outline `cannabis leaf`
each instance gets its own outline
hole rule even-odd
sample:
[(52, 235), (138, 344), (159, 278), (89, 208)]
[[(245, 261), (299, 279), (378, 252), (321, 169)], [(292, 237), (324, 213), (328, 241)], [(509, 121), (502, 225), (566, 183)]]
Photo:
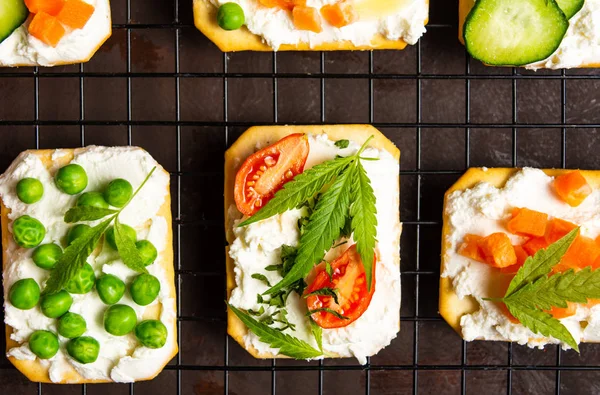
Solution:
[(322, 341), (322, 329), (310, 316), (309, 320), (311, 331), (319, 348), (320, 351), (323, 352)]
[(73, 223), (85, 221), (93, 221), (101, 219), (109, 215), (114, 214), (120, 212), (112, 209), (101, 208), (92, 206), (77, 206), (68, 210), (64, 216), (64, 222), (69, 223)]
[(246, 313), (236, 308), (228, 303), (229, 308), (262, 342), (269, 344), (270, 347), (279, 349), (279, 353), (297, 359), (312, 359), (317, 358), (323, 355), (322, 351), (315, 349), (309, 344), (301, 340), (282, 332), (256, 320)]
[(115, 220), (115, 243), (120, 256), (124, 264), (131, 269), (137, 272), (148, 273), (148, 271), (144, 265), (142, 260), (133, 240), (127, 236), (127, 232), (124, 227), (119, 221), (118, 216)]

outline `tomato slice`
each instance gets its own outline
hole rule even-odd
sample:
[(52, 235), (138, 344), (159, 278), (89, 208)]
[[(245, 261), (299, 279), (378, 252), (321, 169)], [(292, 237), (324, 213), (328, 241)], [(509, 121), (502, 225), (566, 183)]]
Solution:
[(251, 216), (264, 206), (285, 183), (302, 172), (309, 153), (308, 137), (304, 134), (292, 134), (265, 148), (258, 151), (247, 158), (242, 165), (236, 175), (234, 190), (234, 197), (238, 210), (246, 215)]
[(313, 320), (320, 326), (327, 329), (345, 327), (358, 319), (367, 309), (375, 291), (376, 279), (375, 274), (376, 258), (374, 258), (371, 291), (367, 291), (366, 276), (360, 256), (356, 250), (356, 245), (352, 245), (346, 252), (331, 263), (333, 275), (331, 280), (323, 265), (317, 266), (314, 280), (305, 291), (305, 295), (323, 288), (332, 288), (336, 289), (339, 305), (332, 296), (322, 295), (311, 295), (306, 298), (308, 310), (313, 310), (324, 308), (333, 310), (348, 319), (339, 318), (330, 312), (322, 311), (312, 314)]

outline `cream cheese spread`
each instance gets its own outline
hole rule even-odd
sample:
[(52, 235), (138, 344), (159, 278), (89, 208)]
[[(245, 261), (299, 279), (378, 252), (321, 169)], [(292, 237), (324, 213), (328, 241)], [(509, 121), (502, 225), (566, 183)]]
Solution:
[[(359, 319), (344, 328), (323, 330), (323, 348), (326, 353), (333, 353), (343, 357), (356, 357), (362, 365), (366, 362), (366, 357), (373, 355), (386, 346), (396, 337), (399, 327), (401, 290), (400, 271), (397, 261), (399, 252), (398, 246), (401, 229), (398, 219), (399, 193), (397, 182), (399, 171), (399, 164), (387, 151), (367, 148), (361, 156), (376, 158), (380, 160), (363, 162), (376, 196), (377, 217), (376, 276), (376, 289), (369, 307)], [(235, 219), (227, 226), (232, 226), (235, 237), (228, 253), (235, 263), (234, 273), (237, 286), (231, 293), (230, 303), (238, 308), (258, 310), (262, 305), (257, 303), (257, 294), (261, 294), (268, 289), (265, 283), (250, 276), (258, 272), (267, 277), (273, 285), (282, 279), (278, 272), (265, 270), (266, 266), (281, 263), (281, 245), (297, 246), (299, 239), (297, 223), (304, 209), (295, 209), (245, 227), (236, 226), (242, 216), (233, 204), (228, 210), (229, 218)], [(352, 141), (346, 149), (337, 148), (326, 134), (309, 136), (310, 152), (304, 169), (334, 158), (338, 155), (347, 156), (354, 154), (360, 147)], [(292, 291), (286, 302), (289, 321), (296, 325), (296, 330), (285, 329), (285, 333), (301, 339), (316, 347), (316, 343), (310, 329), (308, 320), (305, 316), (307, 309), (305, 300)], [(261, 354), (269, 353), (276, 355), (278, 350), (271, 348), (249, 331), (245, 338), (247, 347), (253, 347)], [(330, 261), (341, 255), (352, 243), (348, 243), (330, 250), (324, 259)], [(266, 308), (266, 314), (274, 313), (274, 306)]]
[(110, 34), (111, 30), (111, 20), (109, 0), (83, 0), (95, 6), (95, 11), (83, 29), (76, 29), (67, 32), (56, 47), (49, 46), (28, 33), (28, 27), (31, 17), (20, 27), (15, 30), (7, 39), (0, 43), (0, 66), (31, 66), (35, 65), (46, 66), (53, 66), (59, 64), (83, 62), (88, 59)]
[[(153, 376), (167, 363), (175, 346), (175, 334), (171, 333), (176, 319), (175, 301), (170, 294), (170, 280), (160, 262), (167, 248), (168, 225), (166, 219), (157, 214), (167, 195), (169, 186), (169, 176), (155, 160), (143, 149), (132, 147), (89, 147), (76, 149), (72, 163), (77, 163), (85, 169), (89, 180), (86, 191), (101, 191), (108, 182), (116, 178), (125, 178), (136, 188), (141, 184), (153, 167), (158, 167), (146, 184), (119, 216), (120, 221), (135, 228), (139, 239), (146, 239), (153, 243), (160, 255), (155, 263), (147, 267), (149, 273), (158, 278), (161, 284), (161, 291), (156, 301), (145, 307), (136, 305), (127, 291), (119, 303), (131, 306), (136, 312), (140, 322), (150, 310), (160, 310), (160, 319), (169, 331), (166, 345), (158, 349), (150, 349), (140, 345), (133, 334), (116, 337), (104, 330), (101, 317), (107, 307), (95, 291), (80, 295), (73, 294), (73, 304), (69, 311), (82, 315), (87, 323), (87, 330), (84, 335), (94, 337), (100, 344), (100, 352), (96, 363), (80, 364), (67, 355), (65, 348), (67, 339), (59, 336), (61, 347), (57, 354), (49, 360), (40, 360), (43, 366), (49, 366), (50, 381), (62, 382), (74, 368), (84, 379), (97, 380), (112, 380), (116, 382), (129, 382)], [(64, 222), (63, 217), (66, 211), (75, 204), (78, 195), (73, 196), (60, 192), (55, 185), (53, 177), (58, 167), (47, 168), (38, 155), (26, 151), (21, 154), (0, 178), (0, 195), (4, 204), (9, 210), (9, 231), (12, 231), (12, 220), (26, 214), (38, 219), (46, 228), (46, 235), (43, 243), (55, 242), (60, 244), (71, 225)], [(18, 359), (33, 360), (37, 357), (30, 351), (27, 342), (29, 335), (36, 330), (45, 329), (56, 332), (57, 320), (45, 317), (38, 306), (29, 310), (20, 310), (11, 305), (8, 299), (8, 292), (12, 284), (23, 278), (33, 278), (41, 287), (49, 276), (49, 272), (36, 266), (31, 257), (33, 250), (18, 247), (10, 236), (3, 273), (5, 322), (12, 328), (11, 339), (21, 345), (8, 350), (7, 355)], [(101, 251), (93, 253), (87, 261), (94, 269), (97, 277), (103, 273), (112, 273), (128, 284), (136, 273), (123, 264), (118, 254), (104, 243)], [(44, 186), (44, 195), (40, 201), (29, 205), (21, 202), (15, 194), (16, 183), (25, 176), (39, 179)], [(53, 161), (63, 156), (64, 152), (57, 150), (52, 156)]]
[[(524, 168), (509, 179), (503, 188), (497, 188), (487, 183), (483, 182), (470, 189), (454, 192), (448, 196), (445, 212), (451, 228), (445, 241), (449, 243), (444, 259), (446, 264), (441, 277), (451, 278), (454, 290), (459, 298), (472, 297), (480, 304), (479, 310), (471, 314), (464, 315), (460, 321), (464, 340), (491, 340), (510, 341), (534, 347), (542, 347), (547, 343), (558, 344), (557, 340), (552, 338), (548, 339), (535, 334), (521, 324), (512, 323), (496, 304), (482, 299), (491, 295), (501, 281), (502, 274), (487, 265), (459, 255), (457, 250), (466, 234), (485, 236), (495, 232), (506, 232), (505, 223), (511, 216), (512, 209), (526, 207), (579, 225), (581, 234), (588, 237), (596, 238), (600, 233), (600, 190), (594, 190), (579, 207), (572, 207), (560, 200), (553, 191), (552, 184), (553, 178), (538, 169)], [(600, 340), (600, 304), (589, 308), (579, 306), (575, 315), (560, 320), (569, 330), (577, 342)], [(525, 240), (519, 236), (508, 234), (514, 244), (520, 244)], [(565, 344), (561, 344), (563, 348), (569, 348)]]
[[(325, 43), (335, 41), (348, 41), (357, 46), (368, 46), (375, 35), (380, 34), (390, 40), (403, 40), (409, 44), (414, 44), (426, 31), (425, 26), (428, 16), (428, 0), (398, 0), (398, 6), (392, 14), (382, 16), (372, 15), (359, 16), (359, 20), (341, 28), (336, 28), (323, 21), (322, 26), (322, 32), (318, 33), (297, 29), (294, 25), (290, 12), (279, 8), (269, 8), (264, 6), (257, 0), (209, 0), (217, 7), (228, 2), (234, 2), (240, 5), (244, 11), (246, 19), (246, 25), (250, 32), (262, 37), (265, 42), (275, 50), (285, 44), (307, 43), (312, 47)], [(305, 5), (319, 9), (326, 4), (335, 4), (338, 0), (307, 0)], [(349, 1), (350, 5), (358, 1)]]

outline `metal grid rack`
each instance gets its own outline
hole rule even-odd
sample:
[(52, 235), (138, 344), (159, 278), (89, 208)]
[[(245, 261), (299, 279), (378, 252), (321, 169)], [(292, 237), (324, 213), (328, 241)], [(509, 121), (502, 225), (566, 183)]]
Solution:
[[(144, 138), (143, 127), (164, 127), (172, 130), (174, 164), (172, 170), (175, 255), (179, 319), (178, 328), (181, 352), (152, 384), (113, 385), (109, 393), (222, 393), (293, 394), (316, 393), (320, 394), (481, 393), (597, 393), (599, 389), (591, 384), (600, 374), (600, 354), (594, 345), (583, 346), (584, 360), (570, 358), (565, 364), (565, 353), (553, 346), (543, 351), (530, 351), (517, 345), (465, 343), (452, 332), (435, 312), (438, 271), (434, 252), (425, 251), (421, 243), (439, 244), (441, 212), (430, 213), (430, 207), (441, 209), (442, 192), (472, 164), (498, 164), (493, 160), (473, 160), (472, 155), (482, 142), (473, 143), (473, 135), (484, 129), (492, 136), (501, 133), (509, 138), (509, 146), (501, 165), (514, 166), (537, 162), (520, 161), (524, 155), (519, 144), (522, 130), (536, 129), (542, 138), (538, 143), (545, 147), (546, 132), (559, 136), (560, 158), (553, 166), (568, 166), (568, 145), (575, 135), (584, 131), (594, 137), (600, 122), (588, 121), (572, 122), (568, 119), (567, 82), (584, 81), (593, 84), (600, 76), (593, 73), (550, 72), (534, 74), (515, 69), (486, 70), (464, 55), (464, 67), (461, 72), (424, 71), (423, 42), (431, 37), (451, 36), (454, 41), (456, 25), (454, 12), (449, 18), (443, 14), (457, 8), (456, 0), (442, 6), (441, 1), (432, 1), (432, 22), (424, 39), (414, 47), (414, 72), (396, 73), (376, 71), (375, 53), (366, 53), (368, 73), (327, 72), (327, 53), (318, 54), (318, 72), (280, 72), (277, 53), (272, 55), (271, 70), (266, 72), (232, 72), (229, 67), (230, 55), (222, 54), (222, 71), (182, 72), (180, 58), (182, 34), (197, 34), (189, 18), (191, 0), (174, 1), (172, 23), (136, 23), (131, 16), (135, 0), (114, 1), (112, 7), (123, 6), (125, 23), (114, 23), (114, 33), (125, 33), (127, 69), (123, 72), (87, 71), (87, 65), (80, 65), (78, 70), (44, 70), (40, 69), (0, 70), (0, 84), (13, 79), (27, 79), (33, 82), (33, 119), (0, 119), (0, 139), (6, 137), (10, 128), (31, 127), (31, 137), (25, 145), (30, 148), (41, 148), (41, 127), (68, 127), (78, 129), (80, 146), (88, 143), (88, 128), (120, 127), (126, 135), (126, 144), (150, 145), (154, 154), (170, 150)], [(221, 293), (208, 302), (217, 304), (205, 314), (187, 313), (186, 281), (203, 277), (203, 285), (210, 289), (223, 290), (224, 267), (221, 251), (203, 252), (185, 258), (196, 262), (184, 262), (185, 234), (193, 227), (200, 227), (207, 233), (223, 233), (221, 220), (202, 213), (199, 219), (188, 219), (184, 213), (187, 203), (206, 204), (187, 197), (186, 184), (197, 177), (211, 182), (201, 193), (209, 196), (208, 202), (220, 202), (222, 172), (203, 169), (185, 169), (182, 151), (190, 149), (183, 137), (183, 128), (216, 128), (222, 130), (224, 145), (195, 146), (192, 154), (219, 157), (238, 132), (251, 125), (291, 123), (280, 119), (280, 83), (287, 80), (318, 81), (318, 119), (308, 123), (335, 123), (328, 117), (327, 82), (360, 80), (368, 82), (368, 115), (365, 121), (400, 139), (400, 149), (414, 156), (414, 167), (401, 171), (403, 202), (409, 202), (410, 216), (403, 216), (404, 232), (402, 243), (403, 306), (401, 339), (391, 344), (385, 358), (374, 357), (363, 367), (352, 360), (311, 363), (277, 361), (257, 362), (246, 356), (226, 334)], [(173, 31), (174, 45), (174, 72), (138, 72), (132, 66), (132, 35), (138, 31)], [(231, 82), (250, 79), (270, 81), (272, 96), (272, 120), (265, 122), (231, 119)], [(166, 79), (175, 85), (174, 117), (166, 120), (137, 119), (133, 116), (135, 79)], [(520, 121), (518, 84), (526, 81), (560, 83), (560, 121)], [(90, 120), (86, 118), (87, 80), (126, 79), (126, 120)], [(40, 80), (57, 78), (79, 81), (79, 116), (60, 120), (47, 120), (40, 117)], [(415, 82), (414, 115), (411, 121), (380, 121), (376, 115), (375, 98), (378, 80)], [(219, 81), (222, 97), (222, 119), (208, 121), (199, 113), (193, 121), (182, 118), (182, 80)], [(455, 81), (464, 88), (464, 119), (456, 121), (430, 121), (423, 116), (437, 108), (423, 103), (423, 85), (432, 81)], [(481, 81), (509, 83), (510, 120), (489, 122), (472, 121), (473, 104), (472, 85)], [(460, 136), (463, 154), (459, 164), (442, 160), (431, 166), (423, 164), (425, 137), (450, 129), (453, 140)], [(4, 357), (0, 362), (0, 393), (45, 393), (64, 391), (52, 385), (28, 386)], [(103, 391), (96, 386), (69, 386), (66, 391), (85, 394)], [(192, 332), (188, 324), (217, 329), (214, 338)], [(213, 343), (222, 341), (221, 356), (203, 356)], [(312, 382), (309, 392), (305, 379), (281, 378), (287, 371), (295, 375), (308, 374)], [(461, 150), (455, 145), (431, 148), (442, 158), (446, 149)], [(210, 380), (193, 381), (189, 374), (210, 375)], [(202, 257), (219, 257), (212, 267)], [(240, 372), (244, 379), (233, 384), (232, 377)], [(405, 150), (402, 141), (411, 141), (414, 147)], [(13, 92), (2, 92), (6, 110), (8, 97)], [(10, 141), (3, 149), (15, 153)], [(290, 381), (282, 390), (280, 383)], [(404, 196), (407, 189), (413, 198)]]

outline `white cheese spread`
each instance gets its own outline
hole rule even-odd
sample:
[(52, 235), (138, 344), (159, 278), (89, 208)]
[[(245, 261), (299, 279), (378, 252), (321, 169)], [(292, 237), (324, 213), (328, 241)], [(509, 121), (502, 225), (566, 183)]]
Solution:
[[(343, 41), (348, 41), (357, 46), (368, 46), (375, 35), (380, 34), (390, 40), (402, 40), (409, 44), (414, 44), (426, 31), (425, 26), (428, 16), (428, 0), (398, 0), (398, 5), (391, 14), (381, 15), (361, 15), (357, 21), (340, 28), (336, 28), (323, 21), (322, 26), (322, 32), (318, 33), (297, 29), (292, 20), (291, 12), (278, 8), (271, 8), (263, 6), (258, 0), (209, 0), (217, 7), (228, 2), (234, 2), (240, 5), (244, 11), (246, 22), (246, 26), (252, 33), (262, 37), (265, 42), (275, 50), (285, 44), (294, 45), (300, 43), (308, 43), (312, 47), (328, 42)], [(307, 0), (305, 4), (318, 10), (324, 5), (337, 3), (337, 0)], [(351, 0), (347, 3), (358, 3), (358, 0)]]
[[(92, 146), (75, 150), (73, 162), (85, 168), (88, 178), (87, 191), (101, 191), (108, 182), (116, 178), (125, 178), (137, 189), (154, 166), (158, 167), (146, 184), (119, 216), (121, 222), (135, 228), (139, 239), (146, 239), (153, 243), (160, 255), (155, 263), (147, 267), (150, 274), (158, 278), (161, 284), (161, 291), (156, 301), (145, 307), (136, 305), (127, 291), (119, 303), (131, 306), (136, 312), (140, 321), (148, 310), (159, 308), (161, 320), (169, 331), (166, 345), (158, 349), (151, 349), (141, 346), (133, 334), (118, 337), (110, 334), (104, 330), (101, 316), (107, 307), (95, 291), (80, 295), (73, 294), (73, 304), (69, 311), (82, 315), (87, 323), (87, 330), (84, 335), (94, 337), (100, 344), (100, 352), (96, 363), (80, 364), (67, 355), (65, 348), (67, 340), (59, 336), (61, 347), (57, 354), (48, 361), (40, 360), (43, 365), (49, 364), (49, 375), (52, 382), (61, 382), (73, 368), (85, 379), (108, 380), (119, 382), (128, 382), (153, 376), (168, 360), (174, 347), (175, 334), (171, 333), (176, 319), (175, 300), (170, 296), (171, 280), (159, 262), (167, 249), (168, 224), (164, 217), (157, 215), (167, 196), (169, 185), (169, 176), (155, 160), (143, 149), (132, 147), (101, 147)], [(47, 169), (38, 155), (30, 152), (23, 152), (0, 178), (0, 195), (4, 204), (9, 210), (9, 228), (12, 232), (12, 221), (23, 215), (29, 215), (44, 223), (46, 230), (45, 243), (56, 242), (60, 245), (71, 225), (64, 222), (63, 217), (66, 211), (74, 205), (78, 196), (67, 195), (58, 190), (53, 179), (57, 166)], [(44, 329), (56, 332), (57, 320), (45, 317), (38, 306), (29, 310), (16, 309), (8, 300), (9, 288), (21, 278), (33, 278), (41, 287), (49, 276), (49, 272), (36, 266), (31, 257), (33, 250), (18, 247), (10, 236), (3, 273), (5, 322), (12, 328), (11, 339), (21, 345), (8, 350), (7, 355), (19, 359), (35, 360), (35, 355), (29, 350), (27, 339), (33, 331)], [(118, 254), (105, 243), (101, 251), (90, 256), (87, 261), (94, 269), (97, 277), (104, 273), (114, 274), (128, 284), (136, 273), (123, 264)], [(33, 204), (23, 204), (16, 195), (15, 189), (17, 182), (24, 177), (35, 177), (44, 184), (44, 194), (41, 200)], [(52, 156), (53, 160), (63, 157), (64, 153), (57, 149)], [(100, 221), (89, 223), (93, 226)]]
[[(448, 218), (450, 229), (446, 240), (449, 244), (445, 257), (445, 267), (441, 277), (449, 277), (459, 298), (472, 297), (480, 304), (479, 311), (465, 315), (460, 319), (464, 340), (491, 340), (510, 341), (534, 347), (541, 347), (548, 343), (560, 343), (554, 338), (547, 339), (535, 334), (521, 324), (512, 323), (494, 302), (485, 301), (481, 298), (500, 295), (491, 295), (505, 279), (501, 273), (487, 265), (459, 255), (457, 250), (466, 234), (485, 236), (495, 232), (506, 232), (505, 223), (511, 216), (512, 209), (524, 207), (578, 224), (582, 235), (594, 238), (600, 234), (600, 190), (594, 190), (579, 207), (571, 207), (558, 198), (553, 191), (552, 185), (553, 177), (547, 176), (541, 169), (525, 168), (510, 178), (503, 188), (497, 188), (487, 183), (481, 183), (470, 189), (455, 192), (449, 195), (444, 213)], [(590, 308), (579, 306), (575, 315), (560, 320), (569, 330), (577, 342), (599, 340), (600, 336), (600, 304)], [(525, 238), (508, 234), (514, 244), (521, 244)], [(562, 343), (563, 348), (569, 347)]]
[[(323, 348), (326, 353), (333, 353), (343, 357), (356, 357), (362, 364), (366, 363), (366, 357), (373, 355), (386, 346), (396, 337), (399, 327), (401, 290), (400, 271), (397, 261), (401, 228), (398, 220), (399, 192), (396, 181), (399, 173), (399, 164), (387, 151), (368, 148), (363, 153), (364, 157), (380, 158), (376, 161), (362, 161), (376, 196), (377, 218), (377, 238), (376, 289), (369, 307), (359, 319), (344, 328), (323, 330)], [(302, 210), (295, 209), (245, 227), (237, 227), (238, 219), (231, 223), (236, 238), (230, 247), (229, 254), (235, 265), (236, 288), (232, 291), (230, 303), (238, 308), (259, 310), (262, 305), (257, 303), (257, 294), (261, 294), (269, 288), (262, 281), (252, 278), (251, 274), (260, 273), (267, 277), (273, 285), (282, 279), (278, 272), (265, 270), (266, 266), (281, 263), (281, 245), (297, 246), (299, 239), (297, 223), (302, 214)], [(347, 149), (337, 148), (326, 134), (309, 136), (310, 152), (304, 169), (334, 158), (338, 155), (347, 156), (354, 154), (360, 147), (352, 141)], [(295, 331), (288, 329), (284, 332), (301, 339), (316, 347), (316, 343), (310, 329), (308, 319), (304, 316), (307, 312), (306, 302), (292, 291), (286, 302), (289, 321), (297, 326)], [(254, 347), (261, 354), (277, 354), (277, 350), (262, 342), (250, 331), (245, 338), (246, 345)], [(339, 256), (349, 247), (349, 243), (330, 250), (325, 258), (329, 261)], [(241, 218), (241, 214), (233, 204), (229, 209), (229, 218)], [(267, 314), (273, 313), (275, 308), (271, 306), (266, 309)]]
[(46, 44), (28, 33), (28, 27), (31, 17), (20, 27), (15, 30), (7, 39), (0, 43), (0, 66), (31, 66), (35, 65), (46, 66), (53, 66), (59, 64), (83, 62), (88, 59), (110, 34), (111, 30), (111, 20), (109, 0), (83, 0), (95, 6), (95, 11), (83, 29), (69, 30), (55, 47)]

